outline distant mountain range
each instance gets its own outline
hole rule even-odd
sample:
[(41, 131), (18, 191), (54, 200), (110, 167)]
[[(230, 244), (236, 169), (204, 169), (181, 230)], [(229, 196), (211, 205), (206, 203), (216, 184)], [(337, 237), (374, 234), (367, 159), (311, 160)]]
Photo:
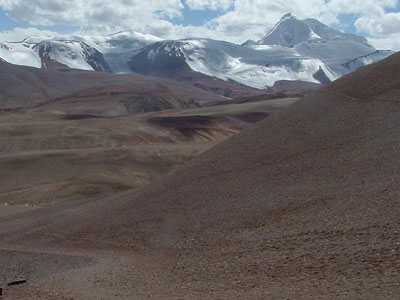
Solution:
[(241, 45), (208, 39), (163, 40), (152, 35), (137, 33), (129, 30), (105, 36), (30, 37), (20, 42), (0, 42), (0, 58), (10, 63), (47, 69), (58, 69), (69, 68), (85, 70), (118, 73), (136, 73), (185, 80), (195, 80), (200, 76), (209, 76), (259, 89), (265, 89), (282, 80), (327, 83), (341, 77), (366, 65), (392, 55), (392, 51), (377, 50), (363, 37), (334, 30), (314, 19), (300, 20), (290, 14), (286, 14), (264, 38), (257, 42), (250, 40)]

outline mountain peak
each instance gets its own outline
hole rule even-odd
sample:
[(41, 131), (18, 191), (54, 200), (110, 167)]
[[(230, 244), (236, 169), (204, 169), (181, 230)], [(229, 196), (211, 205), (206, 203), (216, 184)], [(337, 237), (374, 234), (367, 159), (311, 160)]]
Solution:
[(297, 19), (296, 16), (295, 17), (292, 13), (288, 13), (284, 15), (281, 19), (281, 21), (287, 19)]
[(304, 43), (315, 42), (338, 41), (338, 40), (345, 41), (351, 41), (364, 44), (368, 44), (367, 40), (363, 37), (351, 34), (343, 33), (328, 26), (315, 19), (310, 18), (303, 20), (298, 19), (290, 13), (288, 13), (282, 17), (278, 23), (273, 27), (263, 39), (257, 42), (260, 45), (279, 45), (287, 47), (292, 47)]
[(303, 21), (298, 19), (290, 13), (284, 15), (280, 20), (258, 44), (267, 45), (279, 45), (288, 47), (292, 47), (303, 42), (309, 41), (310, 39), (314, 39), (319, 38)]

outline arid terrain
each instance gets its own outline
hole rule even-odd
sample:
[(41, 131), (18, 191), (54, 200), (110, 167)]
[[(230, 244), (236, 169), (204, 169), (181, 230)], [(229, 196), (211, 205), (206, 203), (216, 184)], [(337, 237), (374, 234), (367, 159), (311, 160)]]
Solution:
[[(35, 179), (51, 173), (54, 190), (70, 183), (75, 195), (85, 178), (89, 188), (107, 189), (98, 196), (60, 202), (20, 213), (0, 214), (0, 282), (6, 283), (24, 276), (28, 283), (4, 289), (5, 299), (285, 299), (397, 299), (400, 294), (400, 191), (398, 185), (400, 177), (400, 88), (400, 55), (396, 54), (381, 62), (370, 65), (323, 88), (252, 126), (243, 125), (260, 119), (283, 105), (282, 100), (217, 106), (159, 111), (116, 118), (98, 118), (47, 114), (42, 125), (37, 119), (38, 114), (2, 114), (7, 124), (1, 132), (13, 132), (9, 141), (2, 144), (1, 169), (7, 170), (5, 181), (15, 190), (21, 179), (12, 174), (27, 163), (33, 166), (22, 176), (31, 186), (31, 195), (47, 185), (35, 183)], [(162, 162), (179, 162), (213, 146), (213, 147), (162, 176), (148, 172), (150, 165)], [(35, 125), (34, 136), (43, 131), (43, 144), (16, 138), (18, 132), (26, 136)], [(44, 151), (54, 151), (54, 160), (48, 164), (40, 161)], [(116, 193), (118, 184), (134, 187), (150, 180), (148, 185)], [(139, 173), (128, 171), (129, 164), (140, 165)], [(90, 136), (93, 150), (82, 136)], [(60, 132), (71, 121), (72, 129)], [(64, 175), (55, 169), (63, 164)], [(234, 136), (214, 146), (218, 142), (237, 132)], [(47, 145), (48, 149), (36, 149), (39, 145)], [(31, 147), (28, 154), (22, 152), (25, 147)], [(94, 170), (94, 174), (85, 173), (84, 169)], [(168, 169), (160, 167), (159, 175)], [(134, 145), (126, 145), (131, 138)], [(105, 128), (114, 130), (108, 134)]]
[[(172, 168), (201, 153), (256, 122), (294, 102), (296, 99), (273, 99), (273, 95), (265, 95), (265, 102), (260, 91), (239, 86), (232, 83), (221, 83), (239, 92), (245, 103), (235, 105), (234, 100), (190, 85), (171, 80), (134, 75), (121, 75), (76, 71), (50, 71), (12, 65), (2, 62), (0, 70), (7, 82), (0, 90), (2, 110), (0, 110), (0, 161), (1, 173), (0, 202), (3, 210), (14, 211), (16, 203), (28, 209), (51, 203), (89, 198), (139, 187), (168, 172)], [(250, 102), (255, 95), (259, 97), (257, 102)]]
[(5, 113), (0, 116), (0, 165), (1, 171), (0, 204), (33, 204), (37, 205), (104, 195), (141, 186), (168, 172), (171, 168), (197, 155), (272, 113), (294, 102), (296, 99), (279, 99), (240, 104), (216, 106), (205, 108), (167, 110), (159, 112), (131, 115), (111, 118), (69, 114)]

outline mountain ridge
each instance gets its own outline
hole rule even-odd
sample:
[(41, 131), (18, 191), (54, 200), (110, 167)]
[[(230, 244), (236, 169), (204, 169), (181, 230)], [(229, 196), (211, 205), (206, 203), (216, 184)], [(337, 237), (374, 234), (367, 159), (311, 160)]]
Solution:
[[(301, 81), (316, 83), (327, 83), (343, 76), (365, 65), (393, 54), (393, 52), (383, 52), (373, 55), (377, 50), (363, 37), (338, 31), (327, 26), (315, 19), (300, 20), (291, 14), (287, 14), (259, 41), (248, 41), (241, 45), (217, 40), (198, 38), (175, 40), (164, 40), (152, 35), (127, 30), (104, 36), (84, 36), (75, 35), (60, 37), (29, 37), (18, 43), (0, 42), (0, 58), (12, 63), (40, 68), (69, 68), (127, 74), (134, 73), (164, 77), (178, 73), (181, 68), (187, 76), (196, 77), (195, 73), (264, 90), (273, 86), (275, 82), (284, 80)], [(38, 53), (39, 44), (46, 45), (46, 49), (50, 49), (44, 57)], [(350, 64), (353, 60), (357, 63)]]

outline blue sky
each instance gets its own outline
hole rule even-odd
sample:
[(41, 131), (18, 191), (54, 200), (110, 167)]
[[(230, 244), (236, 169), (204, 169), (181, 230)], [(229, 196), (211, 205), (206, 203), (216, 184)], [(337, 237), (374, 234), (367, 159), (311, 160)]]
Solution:
[(181, 17), (171, 19), (171, 22), (178, 25), (179, 24), (186, 26), (192, 25), (193, 26), (201, 26), (205, 24), (207, 22), (213, 20), (213, 19), (223, 15), (226, 12), (219, 10), (191, 10), (187, 8), (185, 8), (182, 13), (184, 15)]
[(191, 37), (206, 37), (240, 43), (248, 39), (259, 39), (286, 13), (291, 12), (300, 18), (315, 18), (332, 27), (346, 32), (364, 35), (381, 48), (400, 48), (400, 5), (399, 0), (210, 0), (112, 0), (61, 0), (0, 0), (0, 40), (18, 40), (28, 35), (79, 34), (106, 34), (128, 29), (172, 39)]

